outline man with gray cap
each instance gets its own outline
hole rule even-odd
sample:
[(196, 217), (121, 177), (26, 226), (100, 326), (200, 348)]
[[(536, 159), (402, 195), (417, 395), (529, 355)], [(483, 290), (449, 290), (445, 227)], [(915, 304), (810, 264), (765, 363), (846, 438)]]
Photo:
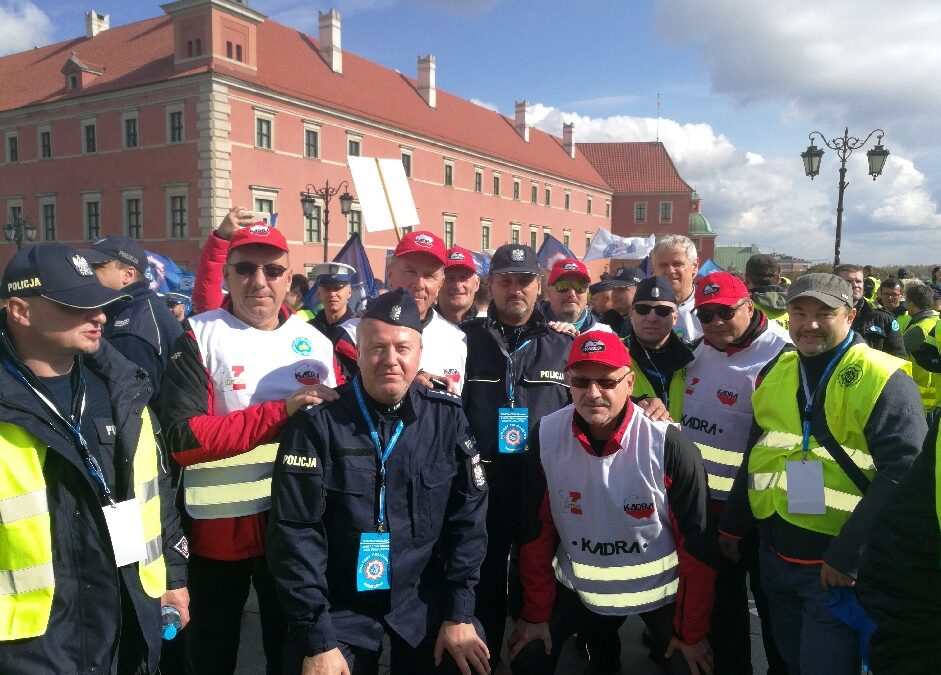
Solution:
[(616, 334), (625, 342), (629, 341), (632, 331), (629, 313), (637, 286), (646, 276), (640, 268), (632, 266), (624, 266), (619, 268), (605, 281), (611, 288), (611, 297), (612, 307), (602, 315), (600, 322), (609, 325)]
[(752, 400), (753, 424), (743, 463), (735, 479), (719, 527), (722, 553), (731, 560), (739, 558), (738, 541), (757, 525), (761, 544), (760, 559), (762, 586), (767, 597), (775, 643), (790, 672), (806, 675), (854, 675), (860, 671), (859, 635), (831, 613), (827, 602), (852, 603), (862, 550), (877, 515), (892, 501), (894, 488), (920, 452), (927, 430), (917, 387), (909, 375), (909, 363), (872, 348), (851, 328), (855, 315), (852, 286), (833, 274), (804, 274), (793, 283), (788, 294), (789, 329), (796, 351), (785, 351), (762, 371)]
[(90, 264), (102, 285), (126, 293), (133, 298), (129, 304), (113, 305), (106, 310), (108, 321), (103, 329), (103, 336), (124, 356), (145, 370), (153, 386), (152, 403), (157, 402), (163, 373), (167, 366), (172, 346), (183, 333), (180, 323), (159, 296), (151, 289), (146, 276), (149, 264), (145, 250), (137, 241), (123, 235), (111, 235), (97, 241), (88, 249), (81, 252)]

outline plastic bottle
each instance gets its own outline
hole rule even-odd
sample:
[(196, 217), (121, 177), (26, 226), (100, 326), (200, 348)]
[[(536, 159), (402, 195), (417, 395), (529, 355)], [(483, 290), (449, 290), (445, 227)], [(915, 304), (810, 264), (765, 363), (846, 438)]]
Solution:
[(175, 638), (178, 633), (182, 628), (182, 624), (181, 615), (175, 607), (168, 605), (161, 607), (161, 624), (162, 638), (165, 640), (171, 640)]

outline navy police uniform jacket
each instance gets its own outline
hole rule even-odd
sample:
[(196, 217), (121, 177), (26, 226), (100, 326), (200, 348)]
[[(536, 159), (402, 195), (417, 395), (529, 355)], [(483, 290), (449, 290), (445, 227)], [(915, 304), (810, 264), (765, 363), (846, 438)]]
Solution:
[(476, 585), (487, 542), (485, 526), (487, 487), (482, 465), (458, 396), (413, 385), (396, 411), (389, 411), (363, 394), (384, 448), (399, 418), (405, 426), (387, 462), (386, 521), (391, 538), (390, 590), (357, 592), (356, 578), (360, 533), (377, 531), (379, 462), (351, 382), (338, 388), (340, 399), (296, 413), (284, 432), (275, 465), (267, 545), (268, 561), (289, 626), (284, 663), (300, 663), (300, 658), (330, 650), (340, 642), (378, 651), (386, 627), (415, 647), (444, 620), (471, 623), (474, 611)]

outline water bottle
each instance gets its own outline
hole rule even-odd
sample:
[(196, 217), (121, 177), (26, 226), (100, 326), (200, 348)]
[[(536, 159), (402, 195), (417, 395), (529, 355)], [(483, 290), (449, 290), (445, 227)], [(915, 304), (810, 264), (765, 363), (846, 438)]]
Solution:
[(181, 615), (175, 607), (168, 605), (161, 607), (161, 624), (162, 638), (165, 640), (171, 640), (175, 638), (178, 633), (182, 628), (182, 624)]

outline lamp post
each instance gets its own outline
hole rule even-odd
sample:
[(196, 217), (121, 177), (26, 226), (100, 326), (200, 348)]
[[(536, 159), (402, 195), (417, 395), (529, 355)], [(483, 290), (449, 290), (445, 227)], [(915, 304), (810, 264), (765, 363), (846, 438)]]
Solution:
[(305, 218), (309, 219), (313, 215), (316, 205), (316, 199), (323, 200), (323, 262), (328, 262), (329, 220), (329, 201), (343, 189), (343, 193), (339, 197), (341, 212), (344, 216), (350, 213), (354, 198), (347, 190), (348, 185), (347, 181), (342, 181), (338, 186), (331, 187), (328, 180), (323, 188), (317, 189), (311, 184), (307, 185), (305, 191), (301, 193), (300, 201)]
[(835, 241), (834, 265), (840, 265), (840, 256), (844, 192), (848, 184), (846, 180), (846, 162), (853, 151), (864, 146), (874, 134), (878, 134), (876, 145), (867, 152), (869, 174), (875, 180), (882, 172), (886, 159), (890, 153), (882, 146), (881, 141), (885, 132), (881, 129), (874, 129), (863, 139), (848, 135), (848, 127), (845, 127), (843, 136), (828, 140), (818, 131), (814, 131), (809, 134), (810, 145), (801, 155), (804, 165), (805, 174), (812, 179), (819, 173), (820, 164), (824, 151), (814, 144), (814, 136), (817, 135), (827, 147), (836, 151), (841, 163), (839, 174), (837, 215)]
[(5, 237), (7, 241), (15, 243), (18, 251), (22, 248), (22, 241), (34, 241), (37, 233), (36, 227), (32, 224), (28, 218), (22, 218), (16, 215), (12, 220), (3, 227)]

